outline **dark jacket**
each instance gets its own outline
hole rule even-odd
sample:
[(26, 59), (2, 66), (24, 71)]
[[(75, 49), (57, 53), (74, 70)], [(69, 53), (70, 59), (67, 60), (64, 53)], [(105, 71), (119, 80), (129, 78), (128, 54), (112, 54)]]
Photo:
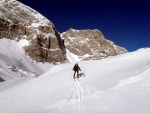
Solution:
[(78, 64), (75, 64), (75, 66), (73, 68), (74, 71), (79, 71), (80, 70), (81, 72), (80, 66), (79, 68)]

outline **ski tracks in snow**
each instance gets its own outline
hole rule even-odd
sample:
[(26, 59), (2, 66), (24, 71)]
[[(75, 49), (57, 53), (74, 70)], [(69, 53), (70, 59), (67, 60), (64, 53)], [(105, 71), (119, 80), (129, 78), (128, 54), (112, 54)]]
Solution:
[(83, 101), (83, 94), (84, 92), (80, 84), (79, 80), (75, 80), (76, 91), (77, 97), (77, 106), (80, 113), (85, 113)]
[(92, 87), (87, 86), (83, 88), (79, 80), (77, 79), (75, 79), (74, 82), (75, 86), (74, 91), (71, 96), (66, 102), (62, 109), (61, 108), (61, 113), (86, 113), (86, 108), (87, 110), (86, 106), (87, 104), (83, 101), (87, 101), (88, 98), (92, 98), (94, 99), (96, 103), (93, 103), (93, 101), (90, 102), (94, 104), (98, 103), (97, 104), (102, 107), (105, 112), (106, 113), (112, 113), (110, 109), (105, 104), (102, 100), (99, 95), (99, 91), (96, 90)]
[(69, 108), (72, 107), (73, 107), (77, 110), (78, 110), (79, 113), (86, 113), (84, 108), (83, 99), (83, 94), (84, 92), (80, 83), (78, 79), (76, 79), (74, 80), (75, 86), (75, 92), (74, 92), (72, 97), (68, 99), (68, 100), (65, 106), (64, 107), (64, 108), (61, 113), (68, 113), (69, 112)]

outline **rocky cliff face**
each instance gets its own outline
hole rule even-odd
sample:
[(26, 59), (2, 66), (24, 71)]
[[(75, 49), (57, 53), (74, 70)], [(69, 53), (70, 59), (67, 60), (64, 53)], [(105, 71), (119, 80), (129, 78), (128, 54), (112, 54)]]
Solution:
[(37, 61), (40, 62), (51, 62), (49, 63), (63, 62), (66, 60), (65, 59), (63, 51), (63, 44), (60, 35), (55, 28), (55, 27), (50, 21), (34, 10), (27, 6), (15, 0), (1, 0), (0, 3), (0, 38), (6, 38), (10, 39), (15, 40), (27, 39), (29, 42), (29, 44), (25, 49), (26, 54), (32, 58), (32, 59)]
[(80, 58), (84, 60), (95, 59), (101, 59), (110, 56), (118, 55), (119, 54), (126, 53), (127, 51), (127, 50), (114, 44), (113, 42), (106, 39), (105, 38), (103, 34), (98, 30), (94, 29), (95, 30), (79, 30), (69, 29), (69, 30), (63, 33), (62, 32), (62, 37), (64, 40), (65, 45), (68, 50), (72, 53), (76, 55)]
[[(61, 63), (66, 61), (65, 52), (66, 47), (68, 50), (76, 55), (78, 55), (80, 59), (84, 60), (93, 59), (101, 59), (106, 57), (115, 55), (127, 52), (125, 49), (116, 45), (112, 42), (106, 39), (105, 38), (103, 34), (98, 30), (77, 30), (71, 29), (66, 32), (62, 34), (62, 38), (56, 29), (52, 22), (51, 22), (40, 14), (31, 8), (15, 0), (1, 0), (0, 3), (0, 39), (2, 38), (6, 38), (18, 41), (22, 39), (24, 39), (28, 40), (29, 44), (25, 48), (24, 46), (25, 52), (29, 57), (38, 62), (47, 62), (54, 63), (61, 62)], [(64, 40), (61, 39), (63, 38)], [(65, 42), (65, 47), (64, 45)]]

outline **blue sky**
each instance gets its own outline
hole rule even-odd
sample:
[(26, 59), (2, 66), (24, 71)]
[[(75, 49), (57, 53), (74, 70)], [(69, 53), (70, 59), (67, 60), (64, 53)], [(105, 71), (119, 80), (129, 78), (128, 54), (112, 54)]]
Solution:
[(149, 47), (150, 45), (150, 3), (143, 0), (142, 1), (114, 0), (93, 0), (89, 1), (85, 0), (75, 0), (71, 1), (59, 0), (52, 0), (54, 1), (48, 0), (17, 0), (31, 7), (39, 12), (50, 20), (55, 26), (57, 30), (61, 33), (66, 31), (71, 28), (78, 29), (78, 30), (85, 29), (98, 29), (104, 34), (105, 38), (112, 41), (116, 44), (125, 48), (129, 51), (134, 51), (140, 48)]

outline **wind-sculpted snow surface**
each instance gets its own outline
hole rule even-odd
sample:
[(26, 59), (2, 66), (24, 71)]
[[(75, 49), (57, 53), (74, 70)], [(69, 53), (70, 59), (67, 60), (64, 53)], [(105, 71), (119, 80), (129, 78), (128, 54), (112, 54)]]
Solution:
[(0, 111), (3, 113), (149, 113), (150, 111), (149, 104), (150, 106), (150, 49), (142, 49), (135, 52), (120, 55), (106, 58), (107, 59), (92, 61), (82, 61), (78, 62), (81, 69), (85, 76), (82, 76), (74, 81), (73, 76), (72, 69), (74, 64), (72, 63), (63, 64), (52, 67), (45, 73), (41, 76), (37, 78), (20, 78), (22, 82), (18, 79), (14, 79), (4, 82), (0, 83)]

